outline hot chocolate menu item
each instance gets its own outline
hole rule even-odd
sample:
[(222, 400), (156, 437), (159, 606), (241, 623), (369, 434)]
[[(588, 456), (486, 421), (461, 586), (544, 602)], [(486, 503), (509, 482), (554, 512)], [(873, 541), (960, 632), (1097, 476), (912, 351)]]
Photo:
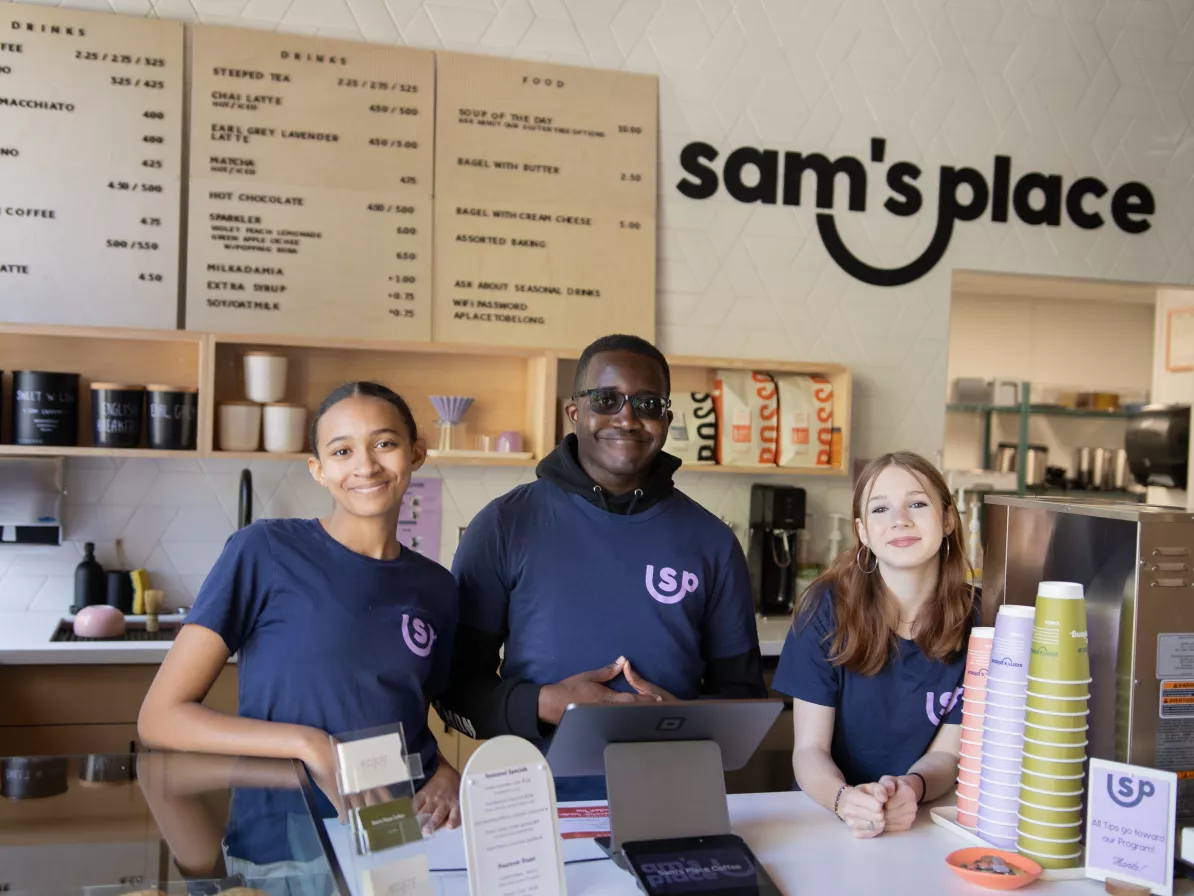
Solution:
[(13, 322), (173, 328), (177, 310), (183, 87), (183, 25), (174, 22), (6, 3), (0, 9), (0, 319)]
[(193, 329), (378, 339), (430, 340), (431, 336), (431, 237), (435, 64), (429, 51), (198, 25), (193, 32), (193, 55), (186, 325)]
[(652, 338), (654, 334), (657, 109), (658, 83), (653, 76), (441, 52), (437, 56), (435, 335), (436, 340), (579, 348), (608, 330), (610, 320), (619, 320), (618, 330)]

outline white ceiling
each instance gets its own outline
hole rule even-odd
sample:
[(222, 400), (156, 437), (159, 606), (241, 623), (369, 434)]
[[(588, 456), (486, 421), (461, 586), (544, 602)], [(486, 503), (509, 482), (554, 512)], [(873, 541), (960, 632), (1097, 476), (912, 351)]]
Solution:
[(954, 296), (1038, 298), (1055, 300), (1100, 301), (1128, 304), (1154, 305), (1156, 301), (1156, 288), (1152, 286), (1104, 280), (1087, 280), (1070, 278), (1005, 274), (958, 270), (953, 273), (952, 290)]

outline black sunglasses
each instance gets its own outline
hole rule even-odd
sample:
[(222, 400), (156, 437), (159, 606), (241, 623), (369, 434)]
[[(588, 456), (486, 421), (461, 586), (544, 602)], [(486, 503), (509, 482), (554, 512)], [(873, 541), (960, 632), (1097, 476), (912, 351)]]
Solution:
[(664, 418), (670, 406), (670, 399), (654, 394), (646, 394), (628, 395), (611, 388), (596, 388), (577, 392), (572, 395), (573, 400), (588, 396), (590, 409), (597, 414), (605, 416), (618, 414), (629, 400), (634, 414), (641, 419), (659, 420)]

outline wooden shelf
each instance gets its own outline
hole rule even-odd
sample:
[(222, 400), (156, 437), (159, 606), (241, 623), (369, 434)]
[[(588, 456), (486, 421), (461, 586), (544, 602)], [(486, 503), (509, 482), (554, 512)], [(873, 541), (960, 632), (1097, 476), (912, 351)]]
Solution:
[[(472, 396), (475, 400), (465, 417), (471, 433), (496, 436), (507, 429), (520, 433), (534, 457), (542, 457), (551, 446), (554, 406), (546, 397), (554, 392), (555, 363), (544, 352), (533, 349), (432, 343), (380, 343), (344, 340), (311, 341), (297, 338), (225, 335), (211, 335), (211, 364), (206, 372), (204, 390), (214, 397), (213, 404), (245, 399), (242, 358), (247, 351), (273, 351), (289, 358), (285, 400), (303, 405), (312, 413), (328, 393), (345, 382), (368, 380), (381, 382), (405, 397), (422, 436), (432, 442), (436, 415), (428, 396), (435, 394)], [(527, 461), (453, 458), (451, 465), (527, 466)], [(220, 457), (218, 423), (209, 429), (209, 439), (200, 449)]]
[(749, 467), (741, 467), (713, 464), (686, 464), (679, 469), (678, 474), (709, 474), (751, 476), (775, 476), (798, 477), (805, 476), (828, 477), (839, 477), (845, 475), (843, 470), (835, 467), (773, 467), (769, 466)]
[[(206, 334), (187, 331), (92, 327), (48, 326), (0, 323), (0, 365), (4, 370), (3, 406), (3, 431), (0, 435), (0, 454), (35, 454), (69, 456), (87, 456), (82, 451), (100, 456), (198, 457), (198, 451), (170, 452), (142, 449), (97, 449), (92, 446), (91, 383), (107, 381), (141, 385), (164, 384), (191, 388), (200, 387), (208, 346)], [(79, 373), (78, 448), (49, 449), (11, 446), (11, 371), (25, 369)], [(198, 445), (203, 445), (204, 429), (210, 419), (209, 395), (200, 392), (198, 412)]]
[[(80, 373), (79, 446), (62, 448), (3, 444), (10, 440), (11, 391), (6, 383), (0, 403), (5, 431), (0, 434), (0, 456), (116, 457), (158, 459), (307, 460), (309, 453), (227, 452), (218, 450), (217, 404), (245, 398), (242, 356), (249, 350), (277, 351), (290, 359), (285, 400), (305, 405), (310, 413), (334, 387), (354, 379), (384, 382), (408, 400), (421, 433), (432, 438), (435, 413), (428, 398), (432, 394), (471, 395), (476, 399), (465, 418), (473, 435), (496, 435), (505, 430), (519, 431), (532, 458), (507, 458), (498, 453), (483, 457), (427, 458), (430, 467), (473, 466), (532, 468), (557, 444), (562, 401), (570, 391), (579, 351), (431, 342), (392, 342), (169, 330), (0, 324), (0, 352), (5, 378), (15, 369), (75, 371)], [(102, 380), (197, 387), (199, 391), (198, 447), (190, 451), (96, 448), (91, 445), (90, 383)], [(834, 384), (835, 425), (841, 430), (841, 467), (829, 468), (747, 467), (689, 465), (681, 473), (761, 477), (843, 477), (850, 469), (851, 370), (831, 363), (693, 356), (669, 356), (674, 392), (711, 392), (718, 368), (823, 375)]]
[(23, 446), (0, 444), (0, 456), (50, 456), (73, 457), (111, 457), (157, 459), (198, 459), (202, 456), (198, 450), (158, 450), (145, 448), (129, 449), (121, 449), (85, 447)]
[[(428, 457), (424, 466), (479, 466), (502, 467), (533, 467), (538, 463), (538, 459), (514, 458), (507, 458), (494, 451), (493, 456), (484, 458), (468, 457)], [(286, 453), (274, 453), (262, 451), (254, 452), (242, 452), (214, 450), (204, 455), (212, 459), (223, 459), (252, 461), (261, 460), (305, 461), (311, 456), (310, 452)]]

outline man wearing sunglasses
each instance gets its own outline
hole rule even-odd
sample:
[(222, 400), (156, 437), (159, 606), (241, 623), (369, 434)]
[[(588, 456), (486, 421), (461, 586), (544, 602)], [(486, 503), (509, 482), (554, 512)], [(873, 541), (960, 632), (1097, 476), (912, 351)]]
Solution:
[[(660, 351), (639, 337), (615, 335), (596, 340), (580, 357), (566, 414), (574, 431), (537, 466), (537, 481), (519, 487), (487, 505), (468, 526), (455, 555), (453, 570), (461, 587), (461, 608), (450, 684), (437, 709), (444, 721), (475, 738), (514, 733), (545, 746), (568, 704), (650, 702), (711, 696), (731, 698), (765, 698), (748, 570), (742, 548), (726, 524), (675, 489), (672, 477), (682, 462), (662, 451), (671, 419), (669, 366)], [(604, 779), (575, 778), (556, 781), (559, 800), (604, 798)]]

